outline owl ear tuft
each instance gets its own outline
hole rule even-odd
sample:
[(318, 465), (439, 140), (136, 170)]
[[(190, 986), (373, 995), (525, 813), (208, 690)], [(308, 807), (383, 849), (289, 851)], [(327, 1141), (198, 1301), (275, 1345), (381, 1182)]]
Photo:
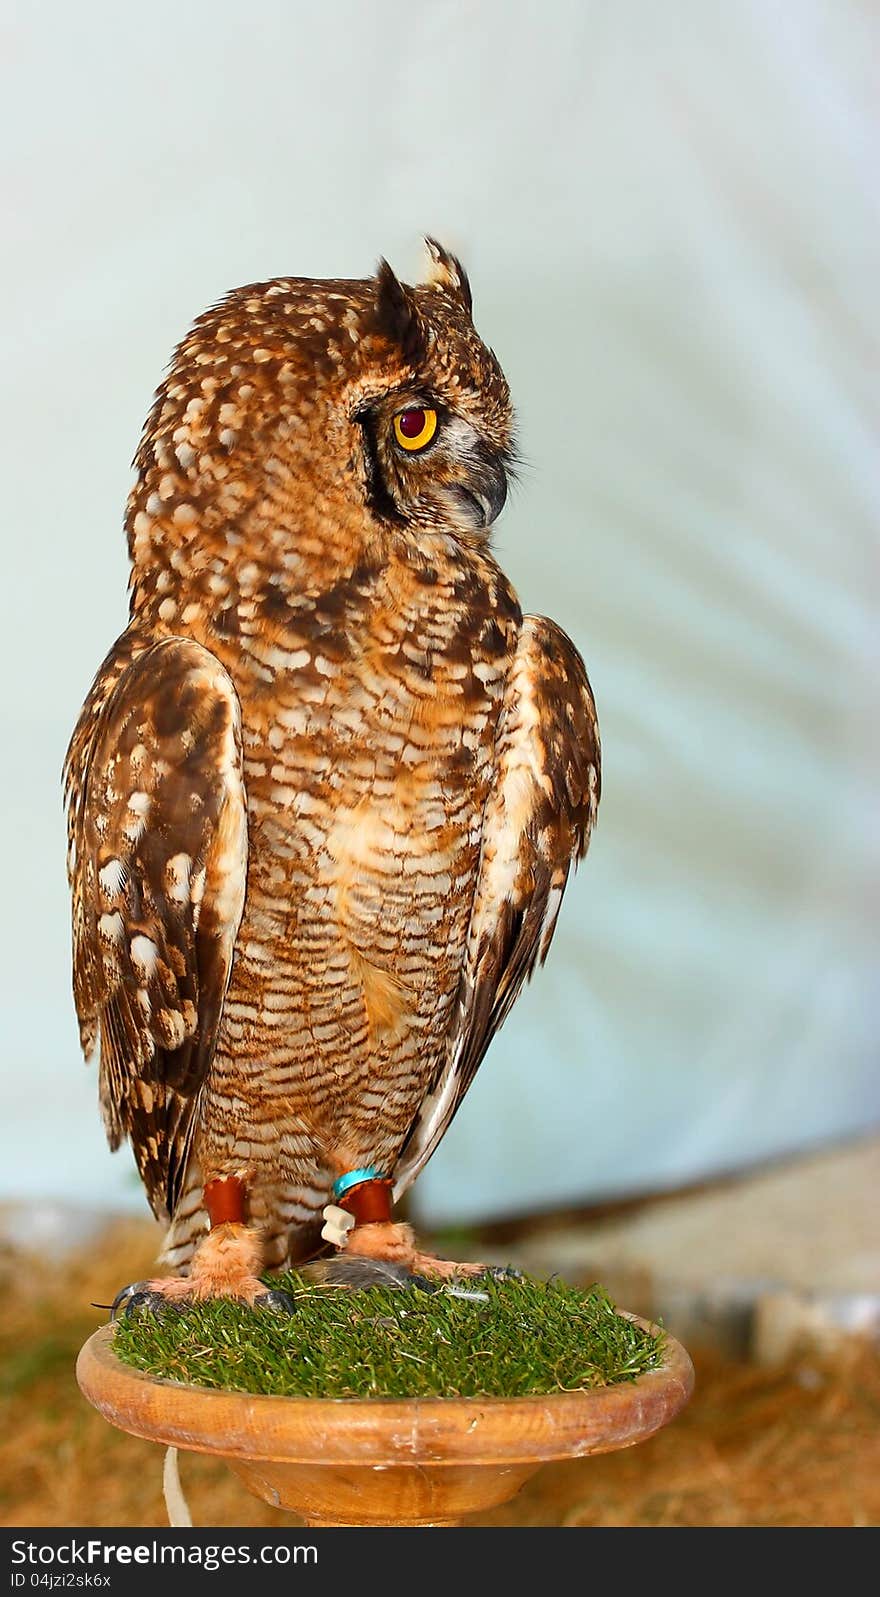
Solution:
[(425, 281), (429, 284), (437, 284), (449, 290), (459, 301), (468, 315), (471, 316), (473, 305), (471, 289), (467, 274), (459, 259), (448, 251), (432, 237), (426, 237), (425, 242), (428, 258), (428, 269)]
[(386, 338), (399, 347), (406, 361), (414, 365), (420, 364), (427, 352), (427, 334), (412, 291), (399, 281), (388, 262), (381, 258), (376, 275), (376, 316), (379, 328)]

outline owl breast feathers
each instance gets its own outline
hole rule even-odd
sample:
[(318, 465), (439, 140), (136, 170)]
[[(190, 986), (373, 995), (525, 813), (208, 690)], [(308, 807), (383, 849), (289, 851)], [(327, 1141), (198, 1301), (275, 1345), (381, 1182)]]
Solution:
[(146, 424), (126, 519), (132, 569), (130, 623), (101, 666), (74, 733), (66, 762), (76, 1002), (85, 1052), (100, 1044), (100, 1101), (111, 1146), (129, 1138), (154, 1212), (171, 1220), (166, 1257), (182, 1271), (207, 1223), (204, 1187), (234, 1177), (247, 1191), (248, 1219), (262, 1230), (269, 1265), (301, 1257), (340, 1174), (365, 1168), (386, 1173), (402, 1193), (437, 1147), (524, 981), (547, 953), (570, 868), (586, 851), (599, 797), (599, 746), (593, 699), (579, 653), (553, 621), (524, 615), (489, 546), (489, 530), (504, 501), (513, 452), (510, 395), (498, 363), (473, 330), (469, 282), (456, 259), (431, 242), (429, 279), (413, 289), (384, 265), (367, 281), (280, 280), (237, 290), (200, 318), (179, 347)]

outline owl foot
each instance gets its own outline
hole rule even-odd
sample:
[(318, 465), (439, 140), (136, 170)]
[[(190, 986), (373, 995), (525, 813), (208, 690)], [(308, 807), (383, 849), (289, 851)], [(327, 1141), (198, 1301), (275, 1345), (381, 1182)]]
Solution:
[(262, 1241), (258, 1232), (242, 1224), (224, 1223), (213, 1228), (203, 1239), (195, 1251), (189, 1277), (161, 1277), (131, 1284), (118, 1294), (111, 1309), (111, 1320), (121, 1311), (127, 1314), (142, 1309), (161, 1314), (174, 1306), (220, 1298), (229, 1298), (257, 1307), (269, 1307), (295, 1313), (295, 1304), (288, 1293), (268, 1290), (258, 1274), (262, 1265)]
[(382, 1221), (353, 1227), (348, 1233), (345, 1246), (345, 1254), (398, 1264), (414, 1275), (436, 1281), (483, 1275), (489, 1272), (485, 1264), (461, 1263), (440, 1259), (417, 1248), (413, 1230), (408, 1224)]
[[(194, 1296), (172, 1298), (162, 1291), (152, 1290), (150, 1282), (132, 1284), (122, 1289), (115, 1299), (110, 1311), (111, 1322), (121, 1314), (128, 1316), (146, 1312), (160, 1319), (170, 1314), (176, 1314), (196, 1300)], [(259, 1309), (270, 1308), (291, 1316), (298, 1311), (291, 1293), (278, 1289), (268, 1289), (261, 1282), (262, 1292), (251, 1300), (251, 1306)]]

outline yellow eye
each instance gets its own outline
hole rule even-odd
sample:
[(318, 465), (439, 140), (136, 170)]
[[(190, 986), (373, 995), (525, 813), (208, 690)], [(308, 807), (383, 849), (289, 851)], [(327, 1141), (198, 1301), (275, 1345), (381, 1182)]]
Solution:
[(437, 412), (432, 408), (412, 407), (399, 412), (394, 418), (394, 432), (396, 440), (400, 447), (409, 452), (415, 452), (424, 449), (434, 436), (438, 423)]

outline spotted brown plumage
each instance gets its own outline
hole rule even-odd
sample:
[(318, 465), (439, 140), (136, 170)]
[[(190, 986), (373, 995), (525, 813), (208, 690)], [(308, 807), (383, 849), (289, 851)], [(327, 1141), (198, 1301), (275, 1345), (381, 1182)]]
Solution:
[[(512, 457), (512, 412), (504, 374), (473, 328), (469, 283), (458, 261), (431, 243), (429, 281), (410, 289), (383, 263), (376, 278), (355, 282), (284, 279), (235, 291), (200, 319), (178, 349), (145, 428), (126, 520), (132, 564), (130, 625), (101, 667), (67, 755), (76, 997), (85, 1050), (100, 1039), (102, 1108), (112, 1144), (129, 1136), (154, 1210), (171, 1220), (165, 1258), (202, 1290), (255, 1291), (256, 1260), (275, 1267), (311, 1247), (336, 1176), (368, 1165), (393, 1176), (399, 1194), (435, 1149), (523, 982), (547, 952), (570, 867), (586, 850), (599, 796), (599, 745), (592, 697), (578, 650), (552, 621), (524, 616), (488, 545)], [(252, 1235), (233, 1269), (227, 1223), (206, 1240), (205, 1184), (235, 1178), (241, 1185)], [(402, 1227), (361, 1225), (348, 1234), (347, 1249), (420, 1259)]]
[(100, 1097), (111, 1147), (128, 1135), (153, 1209), (173, 1213), (189, 1153), (199, 1092), (210, 1069), (243, 905), (247, 845), (238, 702), (229, 677), (213, 655), (192, 640), (168, 638), (133, 652), (96, 717), (88, 704), (71, 749), (69, 772), (84, 773), (71, 810), (75, 999), (86, 1053), (100, 1040)]

